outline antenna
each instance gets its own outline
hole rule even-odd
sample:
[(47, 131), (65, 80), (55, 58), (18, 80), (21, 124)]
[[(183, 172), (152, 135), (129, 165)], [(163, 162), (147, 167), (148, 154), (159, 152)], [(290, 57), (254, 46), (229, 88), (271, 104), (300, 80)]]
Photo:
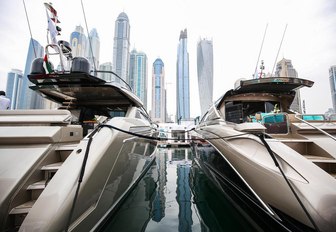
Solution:
[(277, 54), (276, 58), (275, 59), (274, 65), (272, 70), (271, 75), (273, 75), (273, 73), (276, 63), (278, 57), (281, 47), (285, 34), (287, 27), (288, 24), (286, 24), (283, 34), (280, 44)]
[(28, 16), (26, 8), (25, 1), (23, 0), (23, 3), (25, 11), (27, 21), (28, 25), (31, 38), (31, 42), (33, 47), (35, 58), (37, 58), (37, 56), (35, 46), (33, 39), (30, 25)]
[(256, 79), (257, 77), (257, 69), (261, 53), (263, 46), (266, 33), (268, 27), (268, 23), (267, 22), (264, 34), (262, 41), (262, 42), (259, 53), (256, 65), (255, 70), (253, 77), (253, 79)]
[(92, 54), (93, 64), (95, 72), (97, 71), (96, 65), (95, 58), (93, 53), (91, 40), (88, 29), (86, 17), (83, 4), (83, 1), (81, 0), (81, 4), (84, 17), (86, 28), (88, 36), (90, 48), (91, 56)]

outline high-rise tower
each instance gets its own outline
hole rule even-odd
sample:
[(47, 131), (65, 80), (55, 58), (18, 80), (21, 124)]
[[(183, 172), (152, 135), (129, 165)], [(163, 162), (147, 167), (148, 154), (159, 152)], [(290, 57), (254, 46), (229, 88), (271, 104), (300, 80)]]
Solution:
[(331, 93), (332, 103), (334, 112), (336, 112), (336, 65), (332, 66), (331, 66), (329, 70), (329, 77)]
[(201, 110), (201, 115), (204, 115), (213, 102), (213, 44), (212, 40), (203, 39), (198, 42), (197, 47), (197, 68), (198, 80), (199, 94)]
[[(99, 68), (99, 64), (100, 46), (100, 40), (96, 29), (94, 27), (90, 32), (88, 39), (88, 44), (86, 48), (86, 56), (90, 62), (92, 67), (92, 70), (97, 69)], [(91, 47), (90, 45), (91, 43)]]
[[(291, 60), (283, 58), (282, 60), (277, 63), (275, 74), (276, 77), (289, 77), (298, 78), (298, 74), (296, 70), (293, 67)], [(300, 91), (298, 90), (296, 90), (296, 94), (294, 99), (290, 107), (290, 109), (291, 109), (297, 112), (302, 113), (301, 100), (300, 95)]]
[(7, 77), (6, 96), (11, 100), (10, 103), (10, 108), (11, 110), (18, 109), (18, 105), (19, 101), (20, 93), (22, 89), (21, 87), (22, 85), (23, 75), (21, 70), (16, 69), (12, 69), (8, 74)]
[(36, 58), (40, 58), (43, 57), (44, 53), (44, 49), (43, 48), (37, 40), (31, 39), (30, 42), (28, 50), (25, 68), (22, 82), (21, 89), (19, 96), (18, 109), (40, 109), (44, 108), (44, 101), (42, 97), (35, 92), (29, 88), (30, 82), (28, 79), (28, 74), (30, 74), (32, 61)]
[(87, 53), (86, 47), (87, 45), (87, 37), (85, 36), (83, 27), (79, 25), (80, 26), (76, 26), (75, 31), (71, 33), (70, 37), (70, 41), (72, 52), (72, 56), (75, 57), (86, 57)]
[(123, 12), (121, 13), (120, 13), (115, 23), (114, 45), (113, 48), (113, 71), (117, 74), (124, 80), (126, 81), (128, 77), (129, 65), (129, 60), (130, 56), (129, 52), (130, 44), (130, 26), (128, 16)]
[[(98, 75), (98, 77), (105, 80), (106, 81), (111, 82), (113, 77), (113, 81), (114, 79), (114, 75), (110, 73), (106, 72), (99, 72)], [(98, 69), (101, 71), (111, 71), (112, 73), (112, 63), (110, 62), (106, 62), (102, 64), (100, 64)]]
[(164, 65), (163, 61), (159, 58), (158, 58), (154, 61), (152, 71), (152, 98), (151, 117), (153, 121), (159, 122), (163, 123), (166, 122), (166, 100), (165, 79), (165, 74)]
[(177, 60), (176, 93), (176, 108), (177, 106), (176, 117), (177, 123), (180, 123), (181, 120), (190, 120), (190, 100), (189, 77), (189, 55), (187, 49), (187, 29), (180, 32), (178, 48), (177, 53)]
[(142, 52), (137, 52), (134, 48), (131, 52), (130, 57), (130, 65), (129, 76), (126, 80), (133, 90), (134, 93), (140, 98), (143, 103), (145, 108), (147, 109), (147, 86), (148, 81), (147, 62), (147, 58), (146, 54)]

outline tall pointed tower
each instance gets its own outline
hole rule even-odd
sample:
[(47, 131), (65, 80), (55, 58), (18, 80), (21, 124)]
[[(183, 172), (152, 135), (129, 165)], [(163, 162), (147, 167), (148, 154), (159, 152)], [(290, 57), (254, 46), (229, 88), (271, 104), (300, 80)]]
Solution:
[(181, 120), (190, 120), (190, 99), (189, 76), (189, 54), (187, 50), (187, 29), (183, 30), (180, 34), (177, 55), (177, 60), (176, 93), (176, 108), (177, 106), (176, 119), (177, 123), (180, 123)]
[(112, 67), (114, 72), (119, 75), (122, 79), (126, 81), (128, 77), (129, 65), (129, 61), (130, 55), (129, 51), (130, 47), (130, 26), (128, 16), (123, 12), (121, 13), (120, 13), (115, 23), (114, 45), (113, 48), (113, 63)]

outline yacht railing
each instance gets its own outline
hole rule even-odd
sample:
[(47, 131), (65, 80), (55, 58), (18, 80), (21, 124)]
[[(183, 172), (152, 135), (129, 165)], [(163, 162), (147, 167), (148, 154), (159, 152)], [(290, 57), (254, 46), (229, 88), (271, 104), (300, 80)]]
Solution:
[(301, 114), (295, 114), (295, 118), (304, 123), (319, 131), (329, 137), (335, 141), (336, 141), (336, 138), (330, 134), (320, 128), (317, 127), (305, 120), (299, 117), (303, 117), (303, 115)]
[(94, 73), (95, 76), (97, 72), (98, 73), (107, 73), (111, 74), (117, 78), (117, 79), (122, 81), (126, 86), (129, 90), (133, 92), (133, 90), (129, 84), (124, 80), (120, 77), (119, 76), (119, 75), (112, 71), (104, 70), (92, 70), (94, 71), (90, 71)]

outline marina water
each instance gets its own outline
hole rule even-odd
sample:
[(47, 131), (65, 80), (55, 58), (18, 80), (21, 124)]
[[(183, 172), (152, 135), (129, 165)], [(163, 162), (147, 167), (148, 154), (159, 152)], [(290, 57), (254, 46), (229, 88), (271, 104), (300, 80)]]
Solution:
[(218, 190), (193, 161), (193, 154), (191, 148), (159, 148), (156, 153), (156, 158), (155, 162), (119, 208), (109, 219), (108, 223), (104, 227), (101, 231), (127, 231), (131, 232), (150, 231), (158, 231), (162, 232), (169, 231), (213, 231), (275, 231), (272, 226), (260, 220), (260, 215), (255, 215), (239, 206), (230, 198)]

